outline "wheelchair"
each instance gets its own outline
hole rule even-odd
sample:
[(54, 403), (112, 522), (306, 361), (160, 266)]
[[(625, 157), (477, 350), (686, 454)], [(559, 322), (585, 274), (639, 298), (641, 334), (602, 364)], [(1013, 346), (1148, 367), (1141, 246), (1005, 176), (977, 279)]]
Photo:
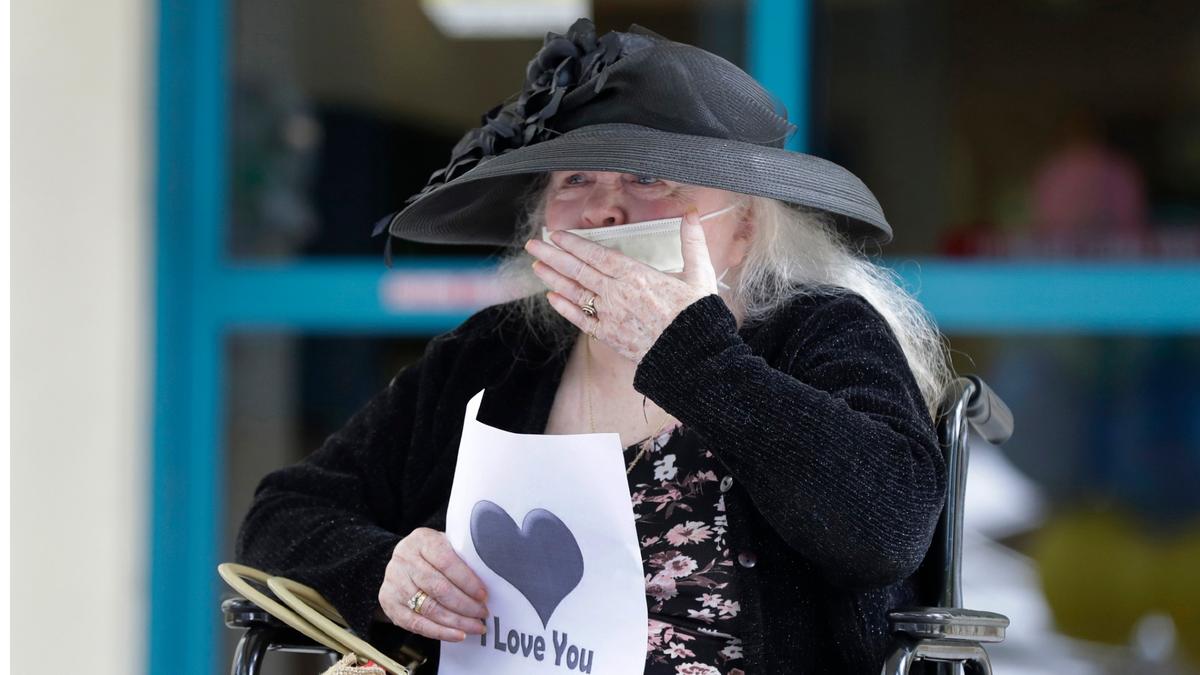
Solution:
[[(880, 675), (906, 675), (923, 662), (920, 672), (959, 675), (966, 671), (991, 675), (991, 665), (984, 645), (1003, 642), (1010, 619), (1001, 614), (963, 608), (961, 579), (963, 514), (968, 462), (968, 439), (972, 429), (990, 443), (1000, 445), (1012, 435), (1013, 419), (1008, 407), (978, 376), (970, 375), (953, 380), (939, 405), (937, 431), (946, 462), (948, 481), (946, 502), (931, 546), (921, 567), (931, 593), (930, 606), (894, 608), (888, 615), (893, 643)], [(293, 629), (244, 597), (231, 597), (220, 604), (227, 628), (243, 630), (233, 656), (231, 675), (257, 675), (267, 653), (276, 651), (325, 654), (332, 666), (341, 654)], [(381, 646), (411, 673), (419, 673), (426, 660), (419, 652), (406, 645)]]

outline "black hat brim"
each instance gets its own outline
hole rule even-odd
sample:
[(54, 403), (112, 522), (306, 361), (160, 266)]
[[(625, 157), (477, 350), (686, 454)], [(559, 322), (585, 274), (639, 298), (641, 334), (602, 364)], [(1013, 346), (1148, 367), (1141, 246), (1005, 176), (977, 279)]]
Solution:
[(633, 124), (599, 124), (576, 129), (558, 137), (486, 158), (466, 173), (429, 191), (391, 218), (387, 229), (393, 236), (428, 243), (507, 245), (512, 242), (523, 196), (538, 173), (563, 170), (608, 171), (648, 175), (677, 182), (772, 198), (835, 214), (838, 226), (851, 241), (885, 244), (892, 239), (892, 231), (875, 196), (853, 173), (834, 163), (812, 155), (740, 141), (668, 132)]

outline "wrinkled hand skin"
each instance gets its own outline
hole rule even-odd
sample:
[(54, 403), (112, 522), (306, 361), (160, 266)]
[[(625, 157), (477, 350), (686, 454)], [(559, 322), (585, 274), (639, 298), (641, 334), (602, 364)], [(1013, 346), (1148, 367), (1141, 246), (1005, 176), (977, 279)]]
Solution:
[[(553, 308), (583, 331), (592, 335), (635, 363), (639, 363), (664, 330), (678, 314), (698, 299), (718, 292), (716, 277), (697, 210), (693, 207), (685, 213), (681, 234), (684, 269), (680, 278), (663, 272), (619, 252), (565, 231), (553, 231), (551, 238), (558, 248), (536, 239), (527, 242), (525, 249), (537, 259), (533, 265), (534, 272), (551, 289), (548, 298)], [(585, 314), (581, 306), (587, 299), (595, 296), (596, 318)]]
[[(483, 584), (453, 549), (442, 532), (427, 528), (417, 528), (397, 544), (386, 568), (378, 599), (384, 614), (392, 623), (410, 632), (445, 641), (463, 641), (468, 633), (479, 635), (486, 632), (485, 618), (489, 615), (486, 605), (487, 591)], [(419, 589), (428, 594), (418, 614), (408, 607), (408, 602)]]

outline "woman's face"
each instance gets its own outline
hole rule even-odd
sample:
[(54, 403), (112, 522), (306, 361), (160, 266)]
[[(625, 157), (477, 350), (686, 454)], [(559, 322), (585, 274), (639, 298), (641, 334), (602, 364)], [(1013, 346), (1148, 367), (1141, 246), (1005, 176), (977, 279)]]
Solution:
[[(650, 176), (600, 171), (551, 171), (545, 206), (545, 222), (548, 230), (577, 229), (614, 226), (657, 219), (681, 217), (688, 205), (694, 205), (701, 216), (723, 208), (736, 201), (738, 195), (727, 191), (664, 180)], [(738, 208), (701, 221), (714, 270), (718, 274), (741, 263), (750, 242), (751, 226), (743, 220)]]

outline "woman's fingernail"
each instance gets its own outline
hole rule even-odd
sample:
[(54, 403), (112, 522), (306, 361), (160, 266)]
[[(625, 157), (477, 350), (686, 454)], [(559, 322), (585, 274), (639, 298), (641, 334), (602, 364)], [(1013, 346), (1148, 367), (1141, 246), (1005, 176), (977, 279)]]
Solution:
[(693, 205), (689, 205), (685, 211), (685, 218), (698, 218), (699, 214), (698, 209)]

